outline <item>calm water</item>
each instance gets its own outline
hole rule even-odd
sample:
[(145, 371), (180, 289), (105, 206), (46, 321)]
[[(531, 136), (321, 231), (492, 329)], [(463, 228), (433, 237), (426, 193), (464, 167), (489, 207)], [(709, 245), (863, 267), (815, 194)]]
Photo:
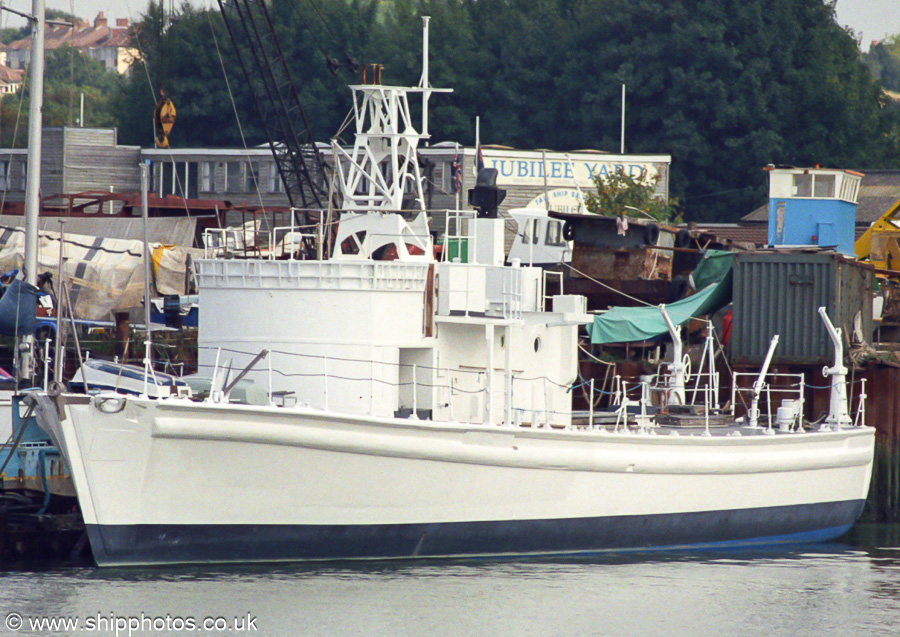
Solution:
[[(156, 569), (64, 569), (0, 574), (0, 635), (179, 635), (188, 634), (292, 636), (297, 635), (516, 635), (689, 635), (693, 637), (708, 635), (900, 635), (900, 526), (860, 528), (840, 543), (771, 551), (667, 554), (564, 560), (399, 563)], [(51, 629), (37, 625), (45, 617), (79, 622), (77, 627)], [(204, 621), (214, 630), (185, 630)], [(20, 616), (24, 626), (12, 631)]]

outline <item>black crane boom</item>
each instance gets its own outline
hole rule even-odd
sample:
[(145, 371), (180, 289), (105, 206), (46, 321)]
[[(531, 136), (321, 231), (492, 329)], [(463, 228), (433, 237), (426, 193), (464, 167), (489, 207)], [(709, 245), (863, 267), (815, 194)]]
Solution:
[(255, 102), (291, 206), (304, 209), (322, 208), (327, 199), (324, 161), (318, 150), (279, 42), (264, 0), (217, 0), (244, 76), (253, 93)]

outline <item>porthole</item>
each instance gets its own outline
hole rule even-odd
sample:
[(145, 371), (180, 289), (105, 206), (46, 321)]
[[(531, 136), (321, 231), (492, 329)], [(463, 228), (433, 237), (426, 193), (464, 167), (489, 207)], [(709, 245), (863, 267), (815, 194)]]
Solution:
[(541, 345), (541, 341), (540, 337), (536, 337), (534, 341), (534, 350), (536, 353), (540, 351)]

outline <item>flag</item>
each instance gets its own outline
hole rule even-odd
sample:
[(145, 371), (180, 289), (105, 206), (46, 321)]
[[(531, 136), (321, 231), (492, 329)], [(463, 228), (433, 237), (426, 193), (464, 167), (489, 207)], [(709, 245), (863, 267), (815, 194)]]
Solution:
[(453, 180), (453, 194), (461, 192), (462, 188), (462, 176), (461, 167), (457, 150), (457, 153), (451, 165), (451, 168)]
[(476, 174), (485, 168), (481, 144), (480, 146), (480, 142), (477, 147), (476, 160)]

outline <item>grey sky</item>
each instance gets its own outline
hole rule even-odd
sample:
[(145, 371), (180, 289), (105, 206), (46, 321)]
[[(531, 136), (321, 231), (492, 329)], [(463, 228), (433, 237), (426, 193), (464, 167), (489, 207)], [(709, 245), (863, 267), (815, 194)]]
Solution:
[[(853, 29), (860, 41), (863, 49), (867, 51), (870, 41), (883, 39), (888, 36), (900, 33), (900, 0), (837, 0), (836, 7), (838, 22)], [(102, 10), (111, 21), (124, 17), (135, 19), (144, 12), (148, 4), (148, 0), (45, 0), (47, 7), (72, 13), (92, 21)], [(32, 0), (8, 0), (6, 5), (23, 12), (31, 12)], [(22, 19), (7, 15), (2, 18), (2, 25), (18, 25)], [(195, 6), (216, 6), (215, 0), (191, 0)], [(175, 6), (180, 5), (182, 0), (175, 0)], [(168, 6), (171, 0), (164, 0)]]
[[(115, 18), (123, 18), (136, 19), (144, 12), (149, 4), (148, 0), (45, 0), (46, 9), (54, 9), (72, 13), (87, 20), (93, 21), (101, 10), (106, 16), (114, 24)], [(8, 0), (4, 3), (13, 9), (26, 13), (30, 13), (32, 9), (32, 0)], [(16, 16), (5, 15), (2, 19), (3, 26), (18, 26), (24, 20)], [(195, 6), (207, 6), (206, 0), (191, 0)], [(179, 6), (183, 0), (176, 0), (174, 5)], [(170, 0), (165, 0), (167, 7)]]
[(880, 40), (892, 35), (900, 34), (900, 0), (837, 0), (836, 7), (838, 22), (853, 29), (860, 41), (862, 50), (867, 50), (872, 40)]

